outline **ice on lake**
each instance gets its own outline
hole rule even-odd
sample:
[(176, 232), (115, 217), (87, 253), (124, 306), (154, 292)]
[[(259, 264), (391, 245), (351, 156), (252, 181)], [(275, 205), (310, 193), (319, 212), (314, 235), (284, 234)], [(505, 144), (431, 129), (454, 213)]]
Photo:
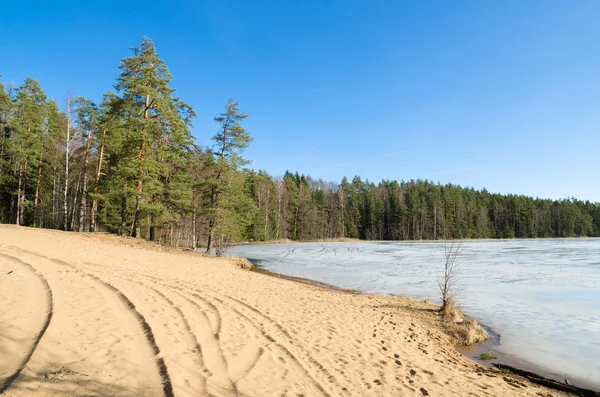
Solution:
[[(585, 380), (587, 384), (600, 390), (600, 239), (549, 239), (545, 240), (520, 240), (470, 241), (461, 243), (460, 270), (461, 293), (459, 302), (465, 312), (501, 335), (501, 344), (494, 350), (516, 357), (561, 376)], [(442, 242), (359, 242), (355, 243), (303, 243), (235, 246), (227, 250), (229, 255), (243, 256), (273, 272), (316, 280), (340, 287), (368, 293), (412, 296), (416, 298), (429, 298), (439, 302), (438, 280), (443, 271), (444, 247)]]

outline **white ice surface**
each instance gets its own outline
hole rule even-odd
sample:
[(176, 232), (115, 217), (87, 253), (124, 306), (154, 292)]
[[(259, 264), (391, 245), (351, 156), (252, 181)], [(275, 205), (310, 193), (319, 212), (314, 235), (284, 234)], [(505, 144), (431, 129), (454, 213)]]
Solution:
[[(497, 350), (524, 360), (565, 377), (580, 378), (600, 387), (600, 239), (470, 241), (461, 243), (462, 254), (459, 260), (462, 292), (459, 301), (464, 311), (502, 336)], [(305, 243), (237, 246), (229, 248), (227, 254), (245, 257), (269, 270), (283, 274), (311, 279), (337, 286), (369, 293), (412, 296), (440, 301), (437, 281), (443, 271), (444, 257), (443, 242), (361, 242), (357, 243)]]

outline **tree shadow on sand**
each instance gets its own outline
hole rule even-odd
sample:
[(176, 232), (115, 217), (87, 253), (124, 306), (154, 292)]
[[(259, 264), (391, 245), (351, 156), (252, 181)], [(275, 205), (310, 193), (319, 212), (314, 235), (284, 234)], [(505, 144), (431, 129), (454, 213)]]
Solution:
[[(98, 374), (89, 374), (83, 373), (85, 370), (75, 363), (62, 363), (60, 358), (47, 349), (48, 345), (40, 345), (31, 358), (31, 362), (20, 357), (9, 363), (1, 358), (14, 355), (17, 350), (9, 347), (23, 342), (7, 331), (6, 324), (0, 324), (0, 397), (33, 397), (37, 396), (52, 397), (74, 396), (79, 397), (133, 397), (154, 395), (160, 395), (161, 386), (145, 384), (143, 379), (127, 379), (127, 375), (122, 373), (108, 374), (109, 380), (105, 372), (102, 379), (98, 379)], [(52, 341), (46, 341), (52, 346)], [(79, 361), (74, 356), (75, 362)], [(74, 368), (69, 368), (72, 364)], [(34, 372), (33, 368), (38, 368)], [(32, 364), (35, 359), (36, 363)]]
[(46, 374), (32, 375), (22, 373), (4, 393), (0, 393), (3, 396), (11, 397), (30, 396), (41, 396), (64, 397), (68, 396), (87, 397), (133, 397), (157, 394), (141, 387), (129, 388), (125, 388), (121, 386), (91, 378), (85, 374), (83, 374), (63, 368)]

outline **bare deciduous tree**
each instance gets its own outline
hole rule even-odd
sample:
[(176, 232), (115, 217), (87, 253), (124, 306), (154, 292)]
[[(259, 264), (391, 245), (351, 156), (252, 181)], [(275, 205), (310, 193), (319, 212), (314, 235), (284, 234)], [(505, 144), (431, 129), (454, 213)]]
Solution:
[[(73, 146), (78, 137), (78, 133), (74, 130), (73, 113), (73, 105), (74, 101), (72, 97), (72, 94), (69, 90), (67, 101), (67, 112), (66, 110), (67, 121), (65, 135), (65, 167), (64, 171), (65, 175), (64, 184), (64, 194), (63, 211), (64, 213), (63, 230), (69, 230), (68, 219), (68, 203), (69, 181), (69, 165), (71, 152), (74, 150)], [(74, 199), (72, 203), (76, 203)]]
[(442, 278), (438, 280), (438, 285), (442, 300), (442, 304), (441, 311), (445, 310), (449, 302), (455, 298), (458, 292), (458, 284), (460, 273), (460, 268), (458, 259), (462, 251), (460, 242), (450, 242), (446, 239), (444, 239), (444, 256), (445, 260), (444, 267), (444, 274)]

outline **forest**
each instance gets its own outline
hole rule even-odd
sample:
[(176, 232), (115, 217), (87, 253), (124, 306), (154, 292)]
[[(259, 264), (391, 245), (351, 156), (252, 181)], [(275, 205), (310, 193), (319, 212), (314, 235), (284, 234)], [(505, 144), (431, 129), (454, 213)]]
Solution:
[(0, 83), (0, 222), (35, 227), (84, 232), (107, 232), (192, 248), (203, 247), (220, 255), (228, 244), (243, 241), (266, 241), (288, 239), (298, 241), (346, 238), (373, 240), (411, 240), (453, 238), (532, 238), (600, 236), (600, 203), (570, 198), (555, 200), (500, 194), (423, 180), (370, 182), (357, 176), (335, 184), (291, 171), (277, 177), (249, 168), (250, 162), (242, 154), (253, 139), (243, 126), (246, 116), (234, 99), (227, 101), (221, 114), (215, 116), (215, 134), (210, 143), (198, 144), (190, 131), (196, 112), (175, 94), (168, 67), (158, 54), (152, 41), (146, 37), (130, 56), (120, 62), (114, 87), (104, 95), (100, 103), (69, 94), (63, 109), (53, 100), (48, 99), (38, 81), (28, 77), (20, 86)]

